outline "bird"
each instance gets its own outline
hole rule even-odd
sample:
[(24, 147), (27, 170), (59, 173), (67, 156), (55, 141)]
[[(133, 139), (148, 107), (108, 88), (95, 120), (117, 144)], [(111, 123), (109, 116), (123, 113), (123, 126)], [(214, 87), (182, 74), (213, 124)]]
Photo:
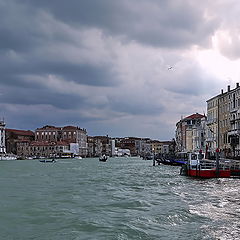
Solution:
[(169, 66), (168, 69), (169, 70), (173, 69), (173, 66)]

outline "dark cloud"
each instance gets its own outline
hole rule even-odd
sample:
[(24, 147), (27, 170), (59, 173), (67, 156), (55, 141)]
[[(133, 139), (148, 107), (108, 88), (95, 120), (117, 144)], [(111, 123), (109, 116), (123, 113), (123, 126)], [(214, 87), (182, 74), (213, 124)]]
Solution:
[(21, 87), (8, 87), (4, 88), (1, 88), (0, 101), (1, 103), (16, 104), (22, 104), (27, 106), (32, 105), (45, 105), (51, 105), (60, 109), (76, 109), (84, 106), (84, 100), (85, 99), (80, 96), (73, 95), (61, 93), (57, 93), (53, 90), (49, 88), (41, 88), (43, 89), (35, 88), (28, 89)]
[[(160, 134), (161, 129), (159, 125), (163, 126), (162, 132), (166, 135), (166, 125), (159, 118), (168, 112), (168, 93), (174, 93), (191, 96), (206, 93), (208, 86), (205, 76), (199, 72), (196, 66), (191, 69), (185, 69), (177, 75), (170, 76), (163, 72), (168, 60), (179, 61), (183, 58), (181, 52), (194, 46), (207, 47), (209, 39), (219, 24), (214, 17), (206, 18), (204, 4), (196, 7), (191, 0), (124, 0), (120, 1), (104, 0), (71, 0), (67, 1), (53, 0), (0, 0), (0, 97), (1, 109), (0, 114), (4, 115), (11, 127), (31, 129), (47, 124), (60, 125), (73, 124), (91, 128), (98, 134), (111, 131), (107, 129), (113, 128), (112, 133), (116, 135), (118, 131), (129, 135), (145, 129), (144, 135), (151, 134)], [(128, 131), (129, 121), (135, 121), (136, 125)], [(159, 78), (164, 80), (159, 83)], [(151, 118), (155, 119), (154, 124)]]
[(40, 1), (36, 0), (25, 0), (24, 2), (38, 8), (48, 11), (58, 19), (71, 25), (79, 26), (96, 27), (106, 31), (110, 34), (123, 35), (128, 39), (142, 42), (146, 44), (169, 47), (185, 47), (191, 44), (208, 44), (209, 38), (218, 24), (215, 19), (209, 19), (205, 18), (205, 8), (200, 6), (196, 7), (192, 1), (184, 0), (163, 0), (159, 1), (153, 0), (143, 1), (145, 0), (119, 1), (103, 0), (99, 1), (91, 0), (80, 1), (72, 0), (65, 2), (56, 0), (48, 1), (44, 0)]

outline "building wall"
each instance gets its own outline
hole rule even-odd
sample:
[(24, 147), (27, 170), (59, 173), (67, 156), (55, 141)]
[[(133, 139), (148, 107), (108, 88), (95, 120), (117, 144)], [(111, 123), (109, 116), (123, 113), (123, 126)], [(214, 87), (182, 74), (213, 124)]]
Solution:
[(221, 93), (223, 94), (219, 95), (219, 101), (218, 99), (219, 105), (219, 138), (218, 136), (219, 142), (219, 148), (225, 151), (227, 151), (230, 147), (229, 141), (228, 138), (228, 133), (230, 129), (230, 120), (229, 101), (229, 92), (225, 92), (227, 93)]
[(52, 142), (63, 141), (71, 143), (75, 143), (79, 144), (79, 155), (83, 156), (83, 157), (87, 156), (88, 149), (87, 148), (87, 133), (86, 129), (84, 129), (74, 126), (57, 127), (53, 126), (46, 125), (46, 126), (36, 129), (35, 134), (35, 140), (38, 141), (45, 141)]
[(205, 149), (206, 127), (206, 117), (207, 116), (196, 113), (182, 119), (176, 124), (176, 151), (181, 152), (191, 152), (195, 151), (204, 150)]
[(218, 124), (219, 120), (218, 115), (218, 108), (219, 108), (218, 104), (219, 100), (219, 96), (217, 96), (212, 98), (207, 101), (207, 134), (206, 141), (208, 146), (208, 150), (211, 152), (215, 152), (219, 145), (219, 135), (218, 128), (219, 130)]

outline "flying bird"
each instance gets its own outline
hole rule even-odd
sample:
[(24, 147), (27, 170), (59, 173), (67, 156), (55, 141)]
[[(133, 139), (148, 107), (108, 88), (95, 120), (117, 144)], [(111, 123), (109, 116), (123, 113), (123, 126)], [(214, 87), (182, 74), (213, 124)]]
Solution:
[(169, 66), (168, 69), (169, 70), (173, 69), (173, 66)]

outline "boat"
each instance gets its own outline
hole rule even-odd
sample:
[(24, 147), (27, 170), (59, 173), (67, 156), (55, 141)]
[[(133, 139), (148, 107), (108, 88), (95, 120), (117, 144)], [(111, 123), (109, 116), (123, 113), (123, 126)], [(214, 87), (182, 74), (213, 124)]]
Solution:
[(82, 159), (82, 157), (80, 156), (75, 156), (74, 159)]
[[(234, 162), (233, 162), (227, 159), (210, 160), (205, 158), (204, 154), (200, 152), (197, 153), (189, 153), (188, 156), (189, 156), (187, 164), (182, 165), (180, 172), (181, 175), (190, 176), (190, 177), (207, 178), (228, 178), (232, 176), (231, 169), (232, 167), (236, 173), (237, 169)], [(238, 170), (240, 173), (240, 163), (239, 166)]]
[(17, 160), (17, 156), (9, 154), (1, 154), (0, 156), (0, 160), (3, 161), (8, 161)]
[(188, 159), (188, 153), (186, 152), (177, 152), (176, 154), (172, 155), (164, 155), (166, 156), (158, 155), (154, 158), (159, 165), (160, 163), (166, 165), (180, 166), (186, 164)]
[(54, 163), (57, 161), (54, 159), (40, 159), (39, 162), (46, 163)]
[(108, 158), (106, 155), (102, 155), (104, 156), (99, 157), (99, 161), (106, 162)]

